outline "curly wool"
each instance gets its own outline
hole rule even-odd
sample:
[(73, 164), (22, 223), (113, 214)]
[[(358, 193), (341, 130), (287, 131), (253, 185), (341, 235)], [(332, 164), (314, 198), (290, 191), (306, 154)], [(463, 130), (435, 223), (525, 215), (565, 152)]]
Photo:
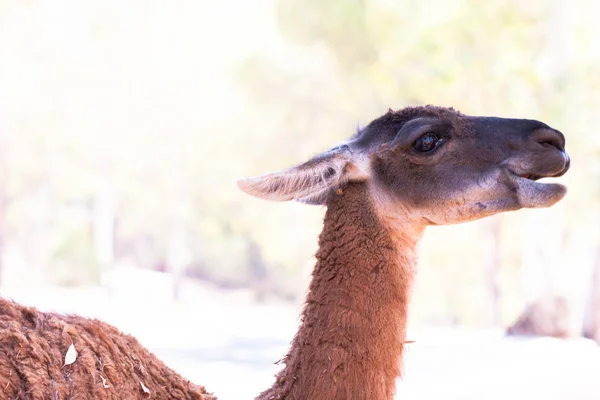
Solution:
[[(216, 400), (204, 387), (192, 383), (172, 370), (139, 343), (134, 337), (122, 333), (112, 326), (101, 321), (78, 316), (47, 313), (0, 298), (0, 391), (2, 399), (56, 399), (173, 399)], [(78, 354), (65, 365), (65, 357), (72, 344)]]

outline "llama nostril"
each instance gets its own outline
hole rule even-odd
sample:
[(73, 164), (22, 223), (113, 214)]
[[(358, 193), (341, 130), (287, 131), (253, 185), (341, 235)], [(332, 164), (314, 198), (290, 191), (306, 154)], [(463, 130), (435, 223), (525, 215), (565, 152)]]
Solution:
[(536, 130), (532, 135), (532, 139), (539, 144), (546, 147), (551, 147), (563, 152), (564, 152), (565, 148), (565, 139), (562, 133), (555, 130), (549, 129)]
[(542, 144), (541, 145), (549, 147), (553, 147), (557, 149), (563, 151), (559, 142), (555, 140), (545, 140), (538, 143)]

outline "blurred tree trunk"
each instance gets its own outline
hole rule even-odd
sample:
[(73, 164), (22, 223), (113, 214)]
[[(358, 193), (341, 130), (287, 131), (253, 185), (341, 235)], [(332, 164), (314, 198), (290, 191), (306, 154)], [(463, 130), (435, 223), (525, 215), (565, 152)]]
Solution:
[(485, 302), (485, 315), (487, 316), (486, 323), (489, 326), (499, 326), (501, 318), (500, 305), (500, 289), (498, 280), (502, 261), (501, 258), (501, 218), (497, 217), (488, 219), (484, 225), (487, 237), (486, 244), (486, 249), (484, 253), (484, 282), (485, 282), (487, 298)]
[(507, 334), (514, 335), (533, 335), (563, 337), (569, 336), (570, 317), (568, 301), (564, 295), (564, 289), (560, 283), (562, 259), (563, 222), (552, 215), (548, 215), (546, 210), (538, 210), (528, 215), (524, 221), (522, 233), (523, 245), (521, 265), (522, 277), (522, 286), (526, 305), (523, 312), (507, 330)]
[(168, 241), (166, 260), (167, 266), (167, 271), (171, 273), (172, 277), (172, 293), (173, 299), (177, 301), (181, 298), (181, 283), (185, 268), (189, 262), (189, 254), (185, 232), (184, 222), (178, 218), (173, 218), (172, 225)]
[(586, 316), (584, 322), (584, 336), (594, 340), (600, 345), (600, 245), (598, 248), (592, 282), (592, 286), (586, 311)]
[(7, 203), (2, 195), (0, 193), (0, 286), (3, 282), (4, 252), (5, 246), (6, 227), (6, 223)]
[(111, 184), (106, 184), (101, 185), (94, 200), (92, 215), (92, 237), (95, 256), (100, 269), (100, 278), (112, 269), (114, 260), (115, 228), (116, 215), (115, 202), (115, 192)]
[(254, 290), (255, 294), (255, 300), (258, 302), (264, 302), (269, 290), (268, 283), (268, 273), (260, 247), (250, 235), (246, 235), (246, 243), (248, 243), (247, 256), (247, 260), (250, 271), (250, 283)]
[(35, 205), (30, 213), (28, 247), (29, 250), (27, 258), (30, 264), (32, 282), (34, 286), (42, 286), (46, 284), (46, 279), (48, 271), (48, 266), (52, 257), (51, 232), (50, 226), (52, 213), (51, 188), (46, 179), (41, 179), (29, 196), (33, 201)]
[(172, 293), (173, 299), (177, 301), (181, 298), (181, 284), (186, 269), (190, 263), (192, 258), (186, 225), (186, 218), (189, 214), (190, 196), (189, 182), (187, 182), (187, 176), (183, 173), (186, 169), (184, 162), (179, 156), (184, 150), (180, 143), (172, 142), (165, 150), (165, 154), (170, 157), (172, 168), (169, 173), (170, 177), (169, 182), (169, 199), (166, 205), (169, 209), (169, 235), (167, 240), (166, 259), (166, 265), (167, 271), (172, 275)]
[[(589, 298), (587, 303), (586, 314), (584, 320), (584, 336), (594, 340), (600, 345), (600, 243), (597, 244), (596, 256)], [(595, 166), (595, 175), (597, 184), (596, 193), (598, 196), (600, 193), (600, 162), (597, 162)], [(597, 240), (600, 240), (600, 232), (597, 232)], [(600, 227), (600, 219), (598, 217), (597, 226)], [(600, 151), (598, 155), (600, 156)]]
[(8, 169), (6, 157), (7, 148), (9, 144), (6, 135), (0, 133), (0, 285), (3, 283), (4, 255), (6, 236), (6, 220), (8, 209), (10, 202), (8, 190)]

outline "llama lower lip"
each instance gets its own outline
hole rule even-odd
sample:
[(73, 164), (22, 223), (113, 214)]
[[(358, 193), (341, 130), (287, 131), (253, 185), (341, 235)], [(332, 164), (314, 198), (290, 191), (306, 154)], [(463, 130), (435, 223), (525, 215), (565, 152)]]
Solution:
[(548, 183), (540, 182), (520, 176), (511, 172), (511, 179), (515, 187), (518, 200), (520, 205), (526, 208), (534, 208), (549, 207), (563, 198), (566, 193), (567, 189), (564, 185), (556, 183)]

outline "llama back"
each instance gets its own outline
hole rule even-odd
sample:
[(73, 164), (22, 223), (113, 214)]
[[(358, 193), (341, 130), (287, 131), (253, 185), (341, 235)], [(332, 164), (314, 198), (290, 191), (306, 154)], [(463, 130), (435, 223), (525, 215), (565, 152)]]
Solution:
[(193, 384), (172, 370), (146, 349), (132, 336), (121, 333), (114, 327), (101, 321), (78, 316), (47, 313), (0, 298), (0, 390), (2, 398), (31, 399), (122, 399), (125, 392), (128, 399), (139, 399), (156, 398), (207, 400), (216, 399), (201, 386)]

